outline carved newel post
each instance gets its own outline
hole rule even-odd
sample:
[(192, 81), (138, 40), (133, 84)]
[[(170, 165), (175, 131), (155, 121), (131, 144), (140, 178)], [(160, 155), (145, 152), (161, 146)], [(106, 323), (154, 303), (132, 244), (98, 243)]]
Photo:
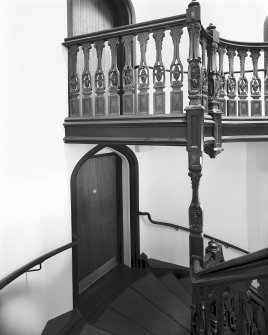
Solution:
[(210, 24), (207, 29), (208, 33), (213, 37), (208, 43), (207, 49), (208, 53), (208, 113), (213, 117), (214, 123), (214, 142), (212, 145), (205, 147), (205, 152), (208, 153), (211, 158), (215, 158), (222, 150), (221, 133), (221, 122), (222, 112), (219, 108), (219, 96), (220, 80), (220, 76), (217, 70), (217, 54), (219, 39), (219, 34), (213, 24)]
[(198, 2), (192, 1), (189, 5), (187, 11), (187, 20), (190, 44), (189, 50), (188, 67), (188, 82), (189, 106), (185, 108), (187, 119), (187, 142), (188, 160), (189, 174), (192, 184), (192, 200), (189, 209), (190, 238), (189, 242), (190, 246), (190, 262), (192, 266), (194, 259), (199, 258), (202, 264), (203, 258), (203, 238), (202, 234), (203, 228), (203, 217), (198, 195), (200, 179), (202, 174), (203, 144), (204, 108), (201, 104), (202, 98), (201, 62), (200, 53), (200, 32), (201, 28), (200, 19), (200, 7)]

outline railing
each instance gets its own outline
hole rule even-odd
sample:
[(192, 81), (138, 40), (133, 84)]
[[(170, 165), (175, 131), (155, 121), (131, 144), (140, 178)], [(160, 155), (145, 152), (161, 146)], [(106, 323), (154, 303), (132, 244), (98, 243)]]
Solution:
[[(208, 108), (207, 100), (209, 100), (212, 108), (216, 106), (215, 101), (219, 101), (219, 108), (224, 116), (233, 117), (257, 117), (268, 116), (268, 43), (235, 42), (220, 38), (215, 26), (211, 25), (206, 30), (202, 27), (201, 34), (202, 60), (203, 88), (202, 86), (203, 105)], [(259, 65), (259, 59), (263, 61), (260, 69)], [(238, 79), (234, 74), (239, 74)], [(263, 69), (263, 63), (266, 68)]]
[[(264, 335), (268, 333), (268, 249), (264, 249), (232, 260), (221, 263), (221, 253), (219, 249), (215, 248), (208, 251), (215, 264), (204, 269), (199, 260), (195, 260), (192, 270), (192, 282), (194, 286), (193, 298), (192, 321), (192, 334), (240, 334), (251, 335), (255, 334)], [(250, 287), (253, 281), (258, 282), (258, 286), (255, 290)]]
[[(183, 85), (183, 67), (179, 53), (179, 48), (181, 36), (186, 25), (186, 15), (181, 15), (158, 20), (126, 26), (65, 39), (64, 45), (68, 47), (69, 55), (69, 117), (109, 117), (121, 115), (129, 116), (154, 114), (156, 115), (169, 114), (183, 113), (183, 93), (181, 89)], [(163, 61), (162, 50), (165, 35), (169, 32), (172, 38), (173, 60), (170, 52), (170, 63), (166, 66)], [(153, 66), (148, 66), (146, 58), (147, 50), (151, 37), (154, 41), (154, 47), (155, 58)], [(166, 95), (164, 91), (165, 85), (170, 85), (170, 111), (166, 111)], [(140, 62), (137, 67), (135, 63), (136, 49), (136, 43), (139, 44), (140, 53), (139, 54)], [(150, 109), (149, 93), (153, 88), (153, 113)], [(167, 44), (169, 51), (171, 44)], [(152, 79), (153, 85), (149, 85)]]
[[(172, 228), (176, 230), (176, 231), (180, 230), (188, 232), (190, 232), (190, 228), (170, 223), (159, 221), (153, 220), (150, 213), (148, 212), (139, 212), (139, 215), (143, 216), (147, 216), (149, 221), (153, 224), (163, 226)], [(203, 237), (212, 241), (214, 241), (222, 245), (226, 248), (231, 248), (245, 254), (249, 254), (249, 251), (246, 250), (235, 245), (218, 238), (212, 236), (207, 234), (203, 234)]]
[[(41, 267), (42, 263), (48, 259), (56, 255), (77, 245), (79, 241), (78, 239), (74, 239), (74, 241), (56, 249), (45, 254), (37, 258), (21, 267), (5, 277), (1, 280), (0, 281), (0, 290), (2, 289), (13, 281), (17, 278), (21, 276), (23, 274), (27, 272), (37, 271), (41, 269)], [(32, 270), (35, 266), (39, 265), (40, 267), (38, 270)]]

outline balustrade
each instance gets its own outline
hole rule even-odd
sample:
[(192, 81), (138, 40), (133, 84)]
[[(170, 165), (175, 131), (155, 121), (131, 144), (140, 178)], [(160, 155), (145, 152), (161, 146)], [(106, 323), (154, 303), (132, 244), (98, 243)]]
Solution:
[[(115, 28), (105, 32), (94, 33), (66, 39), (64, 44), (69, 48), (69, 117), (85, 117), (85, 118), (142, 115), (162, 115), (183, 113), (183, 63), (180, 57), (180, 42), (186, 22), (185, 15), (154, 21), (142, 24), (137, 24), (120, 28)], [(153, 61), (153, 50), (150, 50), (150, 59), (151, 67), (147, 65), (148, 45), (152, 48), (151, 40), (155, 45), (154, 51), (155, 56)], [(163, 46), (171, 51), (169, 60), (165, 59), (165, 65), (162, 53)], [(141, 60), (136, 66), (136, 58)], [(168, 94), (170, 103), (166, 102)], [(168, 32), (171, 37), (167, 40)], [(83, 51), (83, 57), (79, 56)], [(82, 88), (80, 92), (80, 81)], [(105, 51), (110, 49), (110, 53)], [(169, 74), (170, 81), (167, 80)], [(91, 79), (94, 74), (94, 80)]]

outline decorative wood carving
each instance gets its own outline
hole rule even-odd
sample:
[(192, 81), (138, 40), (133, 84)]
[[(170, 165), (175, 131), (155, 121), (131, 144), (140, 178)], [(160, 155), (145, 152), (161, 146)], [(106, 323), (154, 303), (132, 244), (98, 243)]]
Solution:
[(247, 102), (248, 94), (248, 81), (245, 75), (245, 60), (247, 56), (247, 50), (241, 49), (239, 50), (238, 51), (238, 55), (240, 59), (240, 77), (238, 80), (238, 95), (240, 99), (238, 102), (238, 115), (241, 116), (247, 116), (249, 115), (248, 110), (248, 100)]
[(80, 88), (80, 84), (79, 77), (77, 71), (77, 55), (79, 51), (79, 47), (77, 45), (73, 45), (68, 48), (68, 55), (69, 71), (68, 69), (69, 75), (69, 116), (72, 117), (78, 117), (80, 114), (80, 105), (79, 100)]
[(134, 114), (134, 90), (135, 86), (134, 70), (132, 64), (132, 58), (133, 40), (133, 36), (131, 35), (126, 35), (128, 36), (123, 36), (122, 39), (124, 45), (125, 53), (125, 66), (124, 66), (122, 75), (123, 79), (123, 88), (124, 92), (123, 99), (123, 114)]
[(188, 91), (189, 95), (190, 105), (194, 105), (201, 104), (202, 100), (202, 95), (201, 97), (202, 89), (201, 61), (199, 48), (200, 40), (200, 33), (201, 27), (200, 22), (188, 23), (188, 28), (190, 43), (188, 63), (189, 64), (188, 69)]
[(137, 38), (140, 44), (140, 49), (141, 55), (140, 64), (138, 70), (138, 87), (139, 91), (138, 96), (138, 113), (141, 114), (149, 114), (149, 95), (148, 91), (149, 87), (149, 68), (147, 65), (146, 59), (146, 55), (147, 43), (149, 39), (149, 32), (143, 32), (145, 33), (140, 33)]
[(171, 29), (170, 34), (172, 38), (174, 47), (174, 51), (173, 58), (170, 68), (170, 81), (172, 90), (170, 94), (170, 110), (171, 114), (174, 113), (183, 113), (183, 93), (181, 89), (183, 85), (183, 67), (182, 63), (180, 59), (179, 50), (180, 40), (183, 33), (182, 27), (176, 27)]
[(91, 47), (91, 43), (86, 43), (82, 45), (82, 48), (84, 56), (84, 69), (82, 75), (82, 91), (83, 95), (82, 102), (82, 116), (91, 116), (93, 115), (92, 106), (92, 100), (91, 96), (92, 92), (92, 79), (91, 74), (89, 68), (89, 55)]
[(265, 71), (266, 73), (264, 81), (264, 96), (265, 112), (265, 116), (268, 116), (268, 51), (265, 51), (264, 55), (265, 59), (264, 63), (265, 67)]
[(120, 101), (118, 93), (119, 89), (120, 76), (119, 71), (117, 65), (117, 48), (119, 43), (119, 39), (117, 38), (113, 38), (108, 41), (108, 45), (110, 46), (111, 52), (111, 67), (108, 74), (109, 87), (109, 91), (110, 93), (108, 99), (108, 115), (119, 115), (120, 113)]
[(100, 116), (105, 115), (105, 99), (104, 95), (105, 91), (105, 76), (104, 72), (102, 68), (102, 61), (103, 51), (105, 44), (103, 40), (95, 42), (95, 46), (97, 54), (97, 61), (98, 61), (97, 65), (97, 69), (95, 73), (95, 89), (96, 93), (95, 104), (95, 114), (96, 116)]
[(201, 233), (203, 230), (203, 216), (202, 209), (199, 202), (199, 185), (202, 174), (201, 172), (197, 172), (191, 171), (190, 170), (189, 175), (191, 179), (192, 187), (192, 200), (189, 209), (189, 217), (190, 229)]
[(258, 75), (258, 60), (260, 56), (260, 50), (251, 50), (251, 56), (253, 64), (253, 76), (250, 82), (250, 88), (252, 100), (251, 101), (251, 116), (260, 116), (262, 115), (261, 102), (259, 99), (261, 96), (261, 81)]
[(227, 105), (227, 115), (230, 116), (236, 116), (237, 114), (237, 106), (235, 98), (236, 96), (236, 79), (234, 75), (234, 58), (237, 52), (233, 49), (227, 49), (227, 53), (229, 60), (229, 74), (227, 80), (227, 93), (229, 100), (228, 98)]
[(153, 33), (153, 37), (155, 41), (156, 49), (156, 60), (153, 67), (153, 80), (155, 92), (154, 93), (154, 114), (165, 114), (165, 94), (164, 90), (165, 86), (165, 68), (162, 59), (162, 47), (163, 39), (165, 35), (165, 31), (163, 30), (159, 30), (161, 31), (156, 31)]
[(226, 94), (226, 90), (225, 75), (223, 69), (223, 60), (225, 52), (226, 51), (224, 47), (220, 46), (218, 47), (219, 61), (219, 69), (218, 73), (219, 83), (219, 108), (223, 114), (224, 115), (226, 115), (226, 102), (225, 98)]
[(207, 41), (203, 38), (201, 39), (202, 53), (202, 65), (201, 69), (202, 77), (202, 105), (204, 106), (206, 114), (208, 111), (208, 78), (206, 61), (207, 43)]
[(222, 246), (218, 243), (213, 240), (211, 240), (210, 242), (209, 240), (208, 246), (205, 251), (205, 257), (204, 264), (206, 268), (216, 265), (224, 261), (223, 251), (222, 250)]

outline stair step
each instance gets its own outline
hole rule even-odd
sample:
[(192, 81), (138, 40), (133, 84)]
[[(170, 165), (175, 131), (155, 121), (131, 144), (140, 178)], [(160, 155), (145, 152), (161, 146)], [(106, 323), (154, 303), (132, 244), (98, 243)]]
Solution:
[(192, 296), (192, 284), (189, 276), (185, 276), (187, 277), (179, 278), (180, 285), (181, 284), (186, 291), (187, 291), (190, 296)]
[(148, 335), (152, 334), (151, 332), (142, 327), (137, 324), (111, 308), (107, 308), (106, 310), (97, 321), (96, 326), (98, 326), (111, 332), (118, 335), (126, 335), (124, 334), (131, 335)]
[(185, 328), (164, 312), (162, 311), (156, 306), (145, 298), (132, 288), (129, 288), (123, 292), (111, 305), (112, 308), (123, 315), (128, 318), (141, 327), (146, 329), (154, 334), (161, 335), (179, 335), (188, 335), (191, 333), (190, 330), (186, 330)]
[(159, 278), (160, 280), (167, 288), (169, 290), (186, 306), (189, 308), (191, 308), (191, 296), (188, 291), (184, 288), (180, 282), (180, 280), (176, 278), (171, 272), (168, 273)]
[(131, 286), (133, 288), (140, 294), (156, 306), (174, 320), (181, 325), (186, 329), (190, 330), (191, 320), (191, 316), (190, 309), (187, 307), (162, 284), (160, 280), (150, 273), (139, 280)]
[(135, 269), (131, 269), (123, 265), (119, 265), (89, 288), (83, 295), (80, 300), (79, 305), (80, 305), (81, 313), (85, 316), (89, 323), (94, 324), (98, 317), (112, 301), (134, 282), (142, 277), (147, 274), (147, 271)]
[(108, 332), (106, 331), (88, 324), (87, 323), (79, 334), (80, 335), (110, 335), (114, 333)]
[(70, 311), (65, 313), (57, 317), (50, 320), (49, 320), (41, 334), (42, 335), (60, 335), (65, 334), (65, 332), (69, 330), (80, 318), (81, 316), (79, 311), (77, 310), (72, 310)]

